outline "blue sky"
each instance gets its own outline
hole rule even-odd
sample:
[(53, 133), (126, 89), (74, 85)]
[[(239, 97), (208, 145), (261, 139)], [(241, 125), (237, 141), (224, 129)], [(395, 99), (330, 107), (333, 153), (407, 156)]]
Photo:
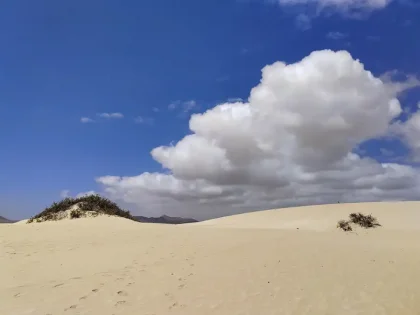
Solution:
[[(169, 214), (206, 218), (237, 212), (228, 210), (214, 213), (174, 212), (158, 200), (159, 208), (147, 209), (136, 199), (124, 198), (127, 193), (137, 195), (135, 186), (126, 191), (112, 185), (104, 188), (95, 178), (106, 176), (137, 176), (145, 172), (180, 173), (170, 167), (162, 170), (162, 165), (150, 156), (151, 150), (162, 145), (175, 144), (189, 133), (190, 114), (200, 113), (235, 98), (247, 99), (251, 89), (260, 83), (262, 67), (278, 61), (294, 63), (316, 51), (327, 49), (335, 51), (346, 50), (377, 78), (389, 71), (397, 70), (400, 76), (393, 76), (394, 81), (406, 79), (407, 75), (420, 76), (420, 7), (392, 0), (386, 7), (363, 9), (363, 15), (356, 17), (334, 5), (321, 13), (315, 0), (305, 7), (257, 1), (220, 0), (214, 1), (96, 1), (19, 1), (3, 2), (0, 7), (0, 112), (2, 119), (0, 126), (0, 215), (18, 219), (32, 215), (60, 197), (63, 190), (69, 190), (71, 195), (93, 190), (106, 193), (136, 213), (152, 215)], [(401, 139), (365, 139), (357, 149), (361, 157), (370, 156), (380, 163), (399, 161), (399, 165), (410, 165), (415, 173), (417, 165), (410, 157), (415, 153), (412, 134)], [(420, 97), (420, 89), (415, 87), (398, 96), (404, 111), (397, 119), (403, 124), (417, 108)], [(121, 113), (123, 117), (104, 117), (104, 113)], [(94, 121), (82, 123), (81, 117), (88, 117)], [(259, 202), (254, 206), (264, 208), (266, 204)], [(161, 197), (167, 200), (174, 194)], [(222, 203), (226, 209), (232, 206)]]

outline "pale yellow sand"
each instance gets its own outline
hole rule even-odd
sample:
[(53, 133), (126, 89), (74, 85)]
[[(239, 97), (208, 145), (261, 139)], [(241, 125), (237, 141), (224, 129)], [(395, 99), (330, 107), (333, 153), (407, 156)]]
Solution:
[[(394, 315), (420, 314), (420, 202), (403, 203), (377, 203), (305, 207), (247, 214), (184, 226), (151, 225), (132, 222), (124, 219), (104, 217), (35, 224), (12, 224), (0, 225), (0, 315), (37, 314), (43, 315), (74, 314), (137, 314), (141, 315), (180, 314), (194, 315), (217, 314), (235, 315), (302, 314), (390, 314)], [(368, 231), (359, 229), (354, 233), (344, 233), (335, 228), (337, 220), (344, 219), (353, 211), (373, 213), (384, 227)]]

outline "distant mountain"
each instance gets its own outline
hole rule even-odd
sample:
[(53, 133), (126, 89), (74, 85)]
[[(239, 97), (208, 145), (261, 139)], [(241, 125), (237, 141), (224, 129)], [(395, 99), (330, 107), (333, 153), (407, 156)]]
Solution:
[(136, 221), (144, 223), (151, 223), (170, 224), (181, 224), (198, 222), (197, 220), (188, 218), (172, 217), (164, 215), (160, 217), (151, 217), (137, 216), (133, 216)]
[(0, 216), (0, 223), (14, 223), (15, 221), (10, 220), (4, 217)]

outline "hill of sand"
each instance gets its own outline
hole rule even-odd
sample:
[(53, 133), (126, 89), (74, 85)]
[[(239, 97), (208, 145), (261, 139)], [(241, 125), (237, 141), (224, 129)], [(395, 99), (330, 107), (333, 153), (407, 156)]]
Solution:
[[(224, 314), (228, 315), (269, 314), (420, 314), (420, 248), (420, 202), (415, 202), (347, 204), (293, 208), (252, 213), (192, 224), (175, 226), (144, 224), (120, 218), (103, 216), (91, 218), (34, 224), (0, 224), (0, 315), (38, 314), (98, 314), (102, 315), (123, 314)], [(354, 233), (346, 233), (336, 229), (336, 222), (357, 211), (376, 216), (383, 227), (371, 230), (356, 229)]]
[(375, 215), (386, 230), (420, 230), (420, 202), (415, 201), (411, 202), (379, 202), (369, 203), (335, 204), (298, 207), (270, 210), (237, 215), (200, 222), (197, 224), (224, 227), (237, 228), (270, 229), (298, 229), (321, 231), (335, 230), (337, 222), (342, 219), (347, 219), (350, 213), (358, 212)]

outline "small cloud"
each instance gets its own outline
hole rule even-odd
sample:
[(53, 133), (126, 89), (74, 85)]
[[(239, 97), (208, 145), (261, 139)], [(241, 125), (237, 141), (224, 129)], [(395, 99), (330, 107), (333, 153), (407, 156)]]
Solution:
[(187, 113), (193, 110), (199, 106), (195, 100), (181, 101), (177, 100), (168, 105), (168, 109), (171, 111), (178, 109), (184, 113)]
[(347, 34), (342, 33), (337, 31), (332, 31), (328, 33), (327, 33), (326, 37), (333, 40), (338, 40), (343, 39), (347, 37)]
[(242, 48), (240, 52), (242, 55), (248, 54), (250, 51), (248, 48)]
[(140, 116), (138, 116), (134, 119), (135, 121), (135, 122), (139, 124), (143, 124), (152, 125), (154, 122), (153, 118)]
[(69, 193), (70, 195), (70, 190), (62, 190), (60, 193), (60, 197), (62, 198), (66, 198), (70, 196)]
[(97, 115), (102, 118), (111, 119), (120, 119), (124, 117), (125, 116), (121, 113), (117, 112), (113, 113), (98, 113)]
[(160, 110), (160, 109), (156, 107), (154, 107), (153, 106), (152, 111), (156, 113), (161, 111)]
[(310, 17), (308, 15), (304, 14), (300, 14), (296, 17), (295, 22), (296, 26), (299, 30), (304, 31), (310, 30), (312, 26)]
[(173, 110), (177, 108), (181, 103), (178, 99), (177, 101), (175, 101), (169, 104), (168, 107), (169, 110)]
[(420, 86), (420, 79), (414, 75), (408, 74), (403, 73), (398, 70), (391, 70), (384, 73), (379, 77), (382, 81), (384, 83), (395, 93), (399, 93), (412, 88)]
[(186, 113), (192, 111), (195, 107), (196, 109), (197, 105), (196, 101), (192, 100), (190, 100), (183, 103), (183, 111)]
[(89, 123), (94, 122), (94, 120), (88, 117), (81, 117), (80, 122), (83, 123)]
[(367, 17), (370, 13), (376, 10), (380, 10), (386, 8), (393, 0), (268, 0), (267, 3), (277, 3), (284, 7), (292, 7), (309, 10), (315, 9), (317, 15), (331, 15), (332, 13), (336, 13), (348, 18), (354, 18), (359, 19), (363, 17)]

